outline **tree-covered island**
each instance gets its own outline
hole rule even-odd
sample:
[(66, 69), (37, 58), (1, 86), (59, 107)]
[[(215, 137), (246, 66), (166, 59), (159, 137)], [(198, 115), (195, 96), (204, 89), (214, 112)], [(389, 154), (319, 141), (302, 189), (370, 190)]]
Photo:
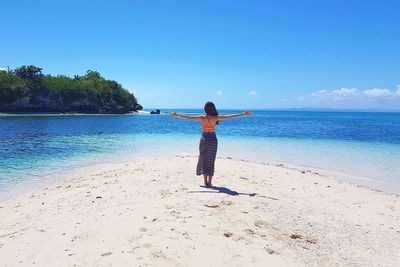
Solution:
[(43, 69), (32, 65), (28, 66), (25, 65), (11, 71), (0, 70), (0, 112), (48, 112), (77, 113), (126, 113), (142, 109), (141, 105), (137, 103), (137, 100), (133, 94), (123, 88), (122, 85), (114, 81), (103, 78), (99, 72), (88, 70), (85, 76), (81, 76), (75, 75), (73, 78), (62, 75), (54, 76), (41, 74)]

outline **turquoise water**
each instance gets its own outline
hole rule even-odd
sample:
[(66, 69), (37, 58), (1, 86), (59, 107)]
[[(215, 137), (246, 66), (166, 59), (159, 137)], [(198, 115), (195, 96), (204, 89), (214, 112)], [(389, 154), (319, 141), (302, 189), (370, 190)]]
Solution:
[[(221, 122), (217, 130), (219, 141), (219, 156), (229, 156), (273, 163), (286, 163), (341, 173), (339, 179), (345, 179), (360, 184), (366, 184), (375, 188), (393, 192), (400, 192), (400, 113), (316, 112), (274, 111), (255, 111), (254, 116)], [(198, 122), (170, 118), (166, 115), (103, 115), (89, 116), (85, 115), (41, 116), (0, 116), (0, 194), (10, 193), (25, 185), (38, 183), (63, 171), (93, 163), (124, 160), (139, 156), (154, 155), (197, 154), (200, 126)], [(188, 113), (195, 114), (201, 110), (184, 110)], [(225, 110), (220, 113), (239, 112), (232, 110)]]

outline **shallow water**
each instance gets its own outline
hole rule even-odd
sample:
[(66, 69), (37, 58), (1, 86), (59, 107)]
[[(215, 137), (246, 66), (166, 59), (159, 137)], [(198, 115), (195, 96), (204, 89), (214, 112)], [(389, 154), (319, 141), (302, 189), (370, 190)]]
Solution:
[[(219, 141), (219, 156), (229, 156), (265, 162), (276, 163), (286, 162), (291, 164), (339, 172), (344, 176), (357, 176), (365, 179), (359, 181), (361, 185), (367, 182), (372, 187), (400, 193), (400, 113), (316, 112), (274, 111), (255, 111), (253, 116), (221, 122), (217, 130)], [(138, 155), (140, 156), (166, 154), (171, 155), (182, 153), (196, 155), (201, 128), (198, 122), (170, 118), (166, 115), (90, 115), (40, 116), (0, 116), (0, 194), (14, 191), (25, 184), (39, 182), (64, 170), (97, 162), (105, 162)], [(188, 113), (195, 114), (201, 110), (184, 110)], [(225, 110), (220, 113), (239, 112), (232, 110)]]

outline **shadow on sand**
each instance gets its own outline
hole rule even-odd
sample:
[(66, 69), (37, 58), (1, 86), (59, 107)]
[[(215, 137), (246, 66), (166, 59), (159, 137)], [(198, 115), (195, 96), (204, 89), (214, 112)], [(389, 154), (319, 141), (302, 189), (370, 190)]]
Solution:
[(188, 192), (191, 193), (223, 193), (232, 196), (244, 195), (252, 197), (257, 196), (274, 200), (279, 200), (279, 199), (271, 197), (261, 195), (257, 193), (241, 193), (230, 189), (225, 187), (211, 186), (199, 186), (201, 187), (210, 190), (191, 191)]

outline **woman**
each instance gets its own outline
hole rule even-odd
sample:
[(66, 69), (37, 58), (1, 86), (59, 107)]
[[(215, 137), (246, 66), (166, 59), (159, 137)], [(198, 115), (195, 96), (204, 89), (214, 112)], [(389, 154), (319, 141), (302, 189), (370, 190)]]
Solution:
[(216, 125), (221, 121), (233, 118), (244, 116), (248, 116), (252, 114), (251, 112), (244, 112), (239, 114), (223, 115), (219, 115), (214, 104), (211, 102), (207, 102), (204, 107), (206, 115), (194, 116), (189, 116), (178, 114), (175, 111), (170, 114), (172, 117), (192, 120), (201, 121), (203, 133), (201, 138), (199, 147), (200, 153), (197, 165), (197, 175), (203, 174), (204, 178), (204, 182), (205, 186), (212, 186), (212, 178), (214, 174), (214, 165), (217, 151), (218, 141), (215, 132)]

